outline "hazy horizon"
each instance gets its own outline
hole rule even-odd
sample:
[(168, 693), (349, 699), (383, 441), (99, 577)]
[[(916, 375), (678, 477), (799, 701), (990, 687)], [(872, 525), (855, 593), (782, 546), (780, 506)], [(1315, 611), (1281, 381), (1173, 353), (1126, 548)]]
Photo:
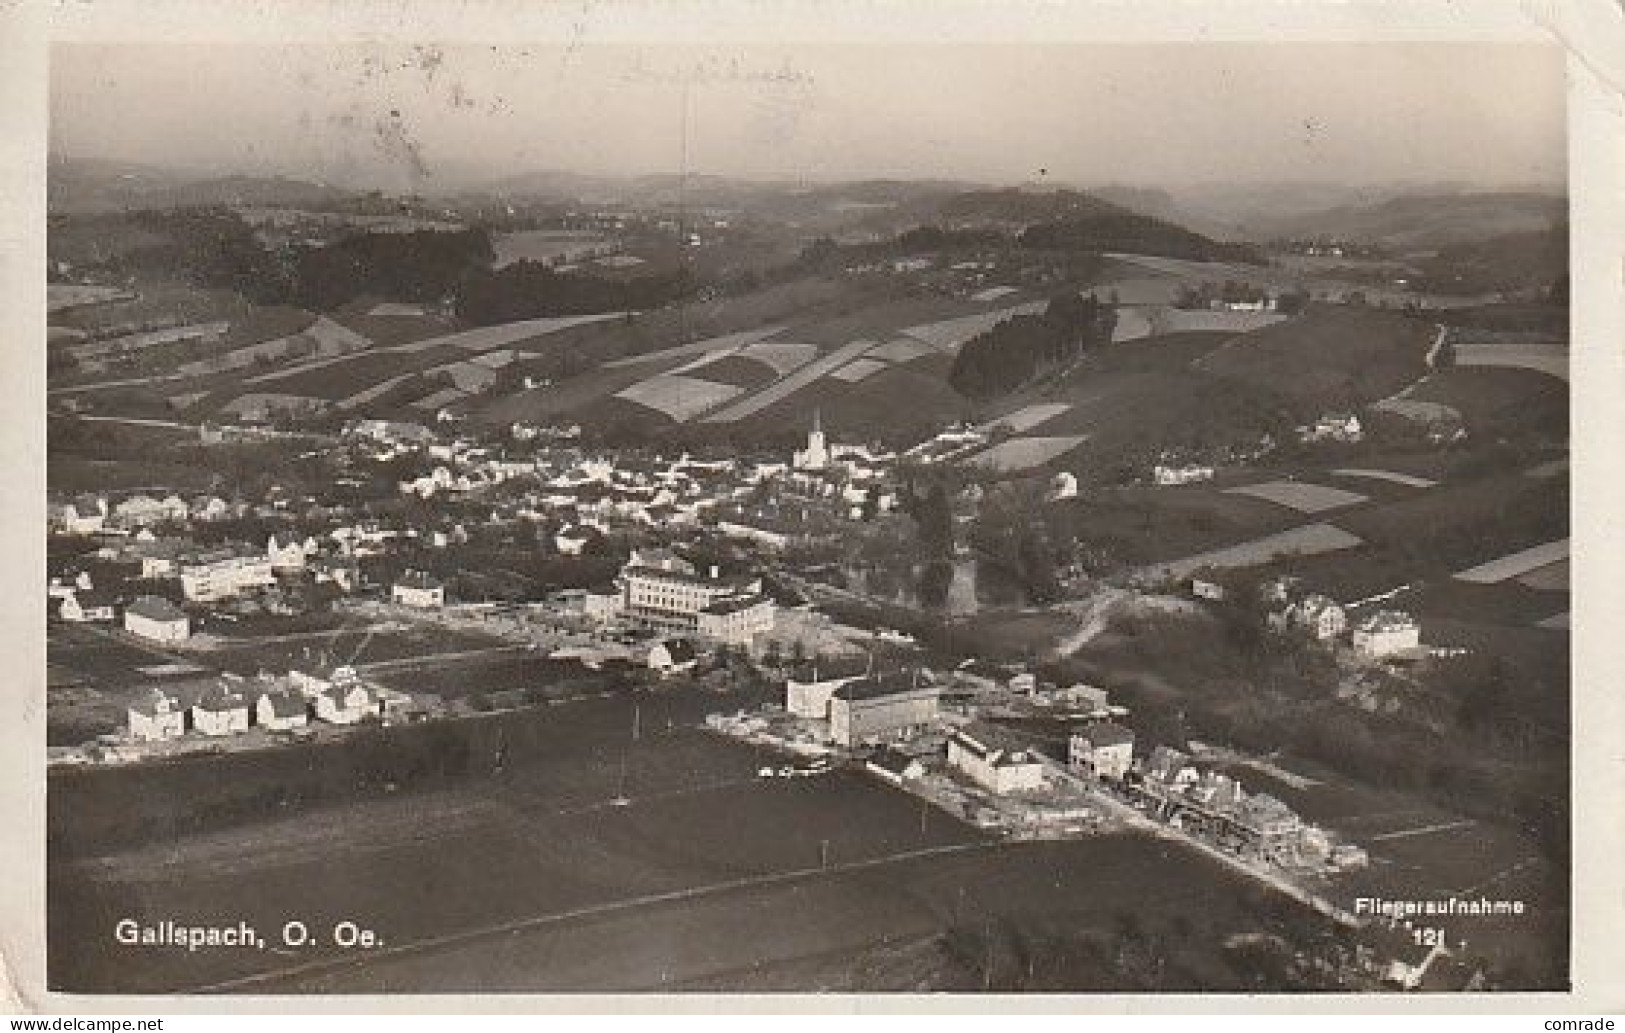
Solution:
[(1194, 190), (1242, 184), (1367, 187), (1446, 183), (1465, 189), (1547, 189), (1566, 180), (1563, 56), (1556, 48), (1501, 44), (1328, 44), (1314, 43), (784, 47), (515, 47), (60, 45), (52, 53), (51, 153), (213, 175), (272, 175), (395, 192), (454, 191), (525, 175), (636, 177), (686, 174), (757, 182), (814, 184), (882, 179)]

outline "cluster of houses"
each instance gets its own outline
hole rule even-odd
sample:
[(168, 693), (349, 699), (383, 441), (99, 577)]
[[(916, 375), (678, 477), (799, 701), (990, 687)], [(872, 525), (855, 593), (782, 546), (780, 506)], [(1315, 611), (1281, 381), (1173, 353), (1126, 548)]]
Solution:
[(1419, 622), (1410, 614), (1386, 607), (1353, 618), (1345, 607), (1330, 597), (1307, 589), (1301, 579), (1282, 576), (1263, 585), (1262, 599), (1268, 609), (1266, 620), (1274, 630), (1300, 629), (1322, 643), (1339, 643), (1345, 638), (1356, 655), (1371, 659), (1414, 659), (1423, 652)]
[(325, 672), (290, 671), (286, 676), (260, 675), (251, 679), (229, 674), (151, 687), (127, 707), (128, 739), (144, 743), (174, 740), (192, 734), (213, 738), (236, 736), (258, 727), (271, 732), (292, 732), (316, 722), (341, 727), (373, 720), (391, 722), (423, 717), (433, 709), (434, 700), (397, 692), (365, 682), (349, 666), (339, 666)]
[[(1329, 863), (1344, 868), (1362, 866), (1368, 861), (1362, 849), (1352, 844), (1335, 844), (1326, 832), (1303, 821), (1290, 807), (1268, 793), (1248, 793), (1237, 779), (1213, 768), (1202, 769), (1188, 754), (1160, 744), (1142, 758), (1132, 758), (1132, 735), (1124, 747), (1108, 746), (1115, 751), (1104, 766), (1098, 760), (1101, 750), (1086, 732), (1072, 737), (1070, 761), (1073, 768), (1112, 785), (1152, 816), (1172, 826), (1199, 835), (1220, 847), (1286, 868), (1319, 867)], [(1106, 733), (1113, 744), (1119, 739)]]

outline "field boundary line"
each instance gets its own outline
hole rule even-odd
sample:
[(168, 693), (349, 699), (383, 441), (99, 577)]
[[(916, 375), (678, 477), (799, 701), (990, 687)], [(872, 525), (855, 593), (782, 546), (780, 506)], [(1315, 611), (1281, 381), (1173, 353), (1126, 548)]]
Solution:
[(380, 958), (423, 952), (573, 921), (630, 911), (643, 907), (685, 901), (742, 890), (793, 883), (805, 879), (872, 869), (922, 858), (990, 849), (1008, 845), (1004, 840), (980, 841), (941, 845), (840, 864), (771, 873), (580, 907), (545, 915), (524, 918), (341, 957), (317, 959), (294, 966), (175, 991), (183, 993), (216, 993), (303, 975), (360, 966)]

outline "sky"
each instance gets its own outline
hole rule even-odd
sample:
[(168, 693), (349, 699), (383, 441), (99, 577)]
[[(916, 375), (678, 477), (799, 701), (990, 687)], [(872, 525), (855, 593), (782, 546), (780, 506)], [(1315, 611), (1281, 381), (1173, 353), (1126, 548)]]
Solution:
[(1558, 184), (1565, 178), (1564, 91), (1560, 50), (1516, 44), (1177, 44), (728, 46), (432, 47), (341, 45), (59, 45), (52, 50), (52, 153), (221, 172), (281, 175), (390, 190), (450, 188), (540, 170), (622, 175), (693, 173), (807, 182), (875, 178), (1173, 186), (1225, 182)]

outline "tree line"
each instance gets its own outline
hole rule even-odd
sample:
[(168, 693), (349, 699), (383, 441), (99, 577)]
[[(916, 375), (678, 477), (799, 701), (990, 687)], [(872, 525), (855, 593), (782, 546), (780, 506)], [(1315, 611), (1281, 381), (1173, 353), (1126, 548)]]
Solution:
[(977, 400), (991, 399), (1021, 387), (1045, 371), (1073, 361), (1090, 348), (1110, 341), (1116, 318), (1115, 310), (1100, 303), (1093, 295), (1083, 296), (1071, 291), (1053, 298), (1042, 314), (1011, 316), (966, 342), (956, 355), (949, 374), (950, 385), (963, 396)]

